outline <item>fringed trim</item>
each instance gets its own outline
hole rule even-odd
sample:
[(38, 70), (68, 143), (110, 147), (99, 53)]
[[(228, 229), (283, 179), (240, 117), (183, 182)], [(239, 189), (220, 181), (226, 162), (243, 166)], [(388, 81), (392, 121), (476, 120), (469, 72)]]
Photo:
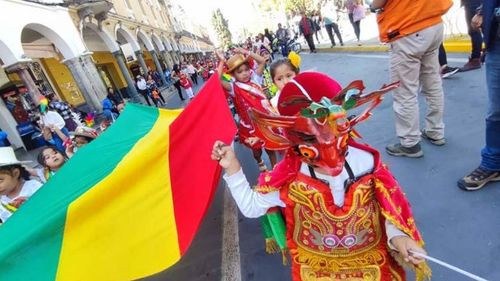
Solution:
[(428, 262), (423, 262), (417, 265), (415, 265), (411, 263), (405, 262), (403, 258), (395, 251), (389, 251), (392, 256), (400, 266), (406, 269), (410, 269), (415, 271), (416, 275), (416, 281), (418, 281), (431, 280), (432, 274), (432, 272), (430, 268), (427, 263)]
[(287, 253), (287, 249), (286, 248), (281, 250), (282, 258), (283, 265), (286, 266), (290, 263), (288, 263)]
[(265, 241), (265, 247), (266, 253), (271, 254), (272, 254), (280, 252), (280, 249), (277, 243), (274, 238), (266, 238)]

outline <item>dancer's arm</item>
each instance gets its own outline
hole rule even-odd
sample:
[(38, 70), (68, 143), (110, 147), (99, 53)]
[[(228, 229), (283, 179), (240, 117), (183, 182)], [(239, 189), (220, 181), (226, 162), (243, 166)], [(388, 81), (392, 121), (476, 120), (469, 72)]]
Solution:
[(220, 141), (215, 141), (211, 157), (214, 160), (219, 161), (219, 163), (225, 170), (226, 174), (224, 178), (233, 197), (244, 216), (252, 218), (256, 218), (265, 214), (269, 208), (277, 206), (283, 207), (286, 205), (280, 200), (278, 191), (263, 194), (256, 192), (251, 189), (247, 179), (242, 170), (239, 162), (234, 153), (234, 150)]

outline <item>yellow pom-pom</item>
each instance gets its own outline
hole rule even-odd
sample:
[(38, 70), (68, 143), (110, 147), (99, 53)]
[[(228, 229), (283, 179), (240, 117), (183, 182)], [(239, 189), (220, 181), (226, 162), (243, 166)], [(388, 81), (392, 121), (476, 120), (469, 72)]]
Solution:
[(292, 51), (291, 51), (288, 56), (288, 58), (291, 62), (296, 68), (300, 68), (301, 60), (300, 56), (296, 53)]

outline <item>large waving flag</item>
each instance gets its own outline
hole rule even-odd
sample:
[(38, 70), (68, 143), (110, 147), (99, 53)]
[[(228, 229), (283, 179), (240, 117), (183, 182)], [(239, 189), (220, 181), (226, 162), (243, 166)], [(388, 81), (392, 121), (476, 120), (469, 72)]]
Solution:
[(93, 142), (80, 150), (62, 169), (11, 217), (0, 229), (0, 280), (130, 280), (148, 276), (163, 270), (177, 262), (189, 246), (211, 201), (220, 176), (219, 164), (209, 159), (214, 140), (219, 139), (229, 143), (234, 136), (236, 129), (218, 78), (214, 76), (185, 110), (166, 110), (129, 104), (115, 124)]

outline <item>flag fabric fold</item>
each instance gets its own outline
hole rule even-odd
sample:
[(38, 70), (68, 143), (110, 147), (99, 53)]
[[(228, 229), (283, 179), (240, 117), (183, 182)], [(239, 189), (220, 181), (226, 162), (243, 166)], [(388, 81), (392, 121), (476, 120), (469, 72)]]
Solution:
[(214, 141), (219, 139), (229, 143), (237, 131), (218, 78), (214, 76), (206, 84), (194, 100), (183, 110), (168, 110), (129, 104), (118, 120), (104, 133), (91, 143), (84, 147), (46, 184), (21, 207), (0, 229), (0, 275), (2, 280), (129, 280), (145, 277), (161, 271), (176, 263), (187, 250), (213, 197), (220, 175), (220, 166), (209, 158)]

